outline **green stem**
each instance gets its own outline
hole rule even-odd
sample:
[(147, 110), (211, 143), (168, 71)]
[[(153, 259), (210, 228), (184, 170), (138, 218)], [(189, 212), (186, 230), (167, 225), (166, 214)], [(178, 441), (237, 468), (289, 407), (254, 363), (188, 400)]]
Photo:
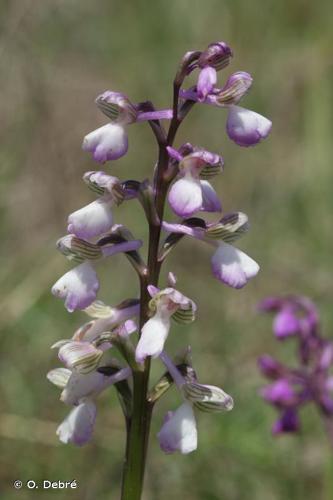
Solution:
[[(128, 423), (128, 427), (126, 447), (126, 453), (123, 471), (122, 492), (121, 500), (140, 500), (143, 488), (145, 468), (153, 404), (148, 401), (150, 366), (150, 357), (145, 362), (143, 371), (133, 370), (133, 404), (132, 415)], [(158, 122), (154, 123), (153, 130), (159, 144), (159, 154), (155, 187), (155, 204), (158, 220), (149, 221), (149, 242), (147, 272), (140, 277), (140, 331), (149, 317), (149, 310), (148, 305), (150, 298), (147, 288), (148, 284), (158, 285), (161, 264), (158, 260), (158, 254), (166, 194), (171, 180), (167, 180), (165, 176), (169, 161), (168, 153), (166, 147), (173, 144), (179, 126), (186, 113), (187, 109), (182, 117), (178, 117), (179, 90), (185, 73), (180, 80), (174, 82), (174, 100), (173, 104), (174, 114), (171, 121), (167, 137), (158, 128)]]

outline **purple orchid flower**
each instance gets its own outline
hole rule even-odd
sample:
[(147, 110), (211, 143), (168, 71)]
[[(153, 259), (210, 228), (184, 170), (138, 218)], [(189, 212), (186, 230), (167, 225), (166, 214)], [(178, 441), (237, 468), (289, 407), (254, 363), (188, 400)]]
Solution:
[[(259, 271), (259, 265), (250, 257), (240, 250), (226, 242), (231, 241), (247, 229), (247, 218), (245, 214), (238, 213), (236, 214), (227, 214), (217, 223), (205, 224), (205, 227), (191, 226), (184, 224), (163, 223), (163, 228), (170, 233), (183, 234), (205, 242), (215, 249), (211, 259), (211, 266), (214, 276), (219, 280), (230, 287), (238, 289), (244, 287), (250, 279), (254, 277)], [(241, 229), (240, 233), (236, 233)]]
[(91, 152), (95, 161), (99, 163), (104, 163), (109, 160), (116, 160), (125, 155), (128, 149), (128, 143), (127, 126), (138, 121), (146, 121), (156, 119), (168, 119), (172, 118), (172, 110), (163, 110), (143, 113), (138, 111), (137, 106), (133, 105), (125, 95), (121, 93), (112, 91), (106, 91), (96, 98), (96, 104), (103, 113), (111, 119), (111, 122), (91, 132), (84, 137), (82, 148), (84, 151)]
[(273, 330), (277, 339), (281, 340), (293, 338), (298, 342), (298, 362), (296, 368), (291, 368), (268, 355), (261, 356), (258, 361), (258, 365), (263, 375), (274, 382), (261, 390), (261, 396), (269, 403), (273, 405), (278, 409), (280, 416), (271, 429), (274, 434), (297, 432), (300, 428), (299, 412), (302, 406), (311, 402), (315, 404), (324, 419), (333, 418), (333, 392), (331, 371), (333, 367), (333, 343), (326, 340), (320, 335), (318, 313), (313, 303), (305, 297), (297, 296), (289, 296), (285, 297), (268, 297), (259, 304), (259, 309), (264, 312), (272, 312), (276, 315), (273, 324)]

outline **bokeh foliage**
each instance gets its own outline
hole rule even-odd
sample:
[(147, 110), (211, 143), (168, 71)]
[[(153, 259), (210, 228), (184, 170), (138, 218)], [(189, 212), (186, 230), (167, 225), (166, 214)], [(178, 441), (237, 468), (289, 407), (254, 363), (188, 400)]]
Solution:
[[(169, 342), (170, 350), (192, 343), (194, 363), (203, 382), (220, 384), (235, 397), (235, 409), (227, 415), (198, 415), (200, 447), (191, 456), (165, 456), (160, 452), (155, 436), (165, 411), (179, 404), (176, 392), (170, 393), (155, 413), (144, 500), (166, 500), (171, 497), (187, 500), (302, 500), (329, 500), (333, 494), (333, 465), (328, 445), (316, 414), (310, 409), (304, 411), (304, 433), (299, 437), (272, 439), (269, 428), (275, 413), (263, 404), (256, 393), (262, 382), (256, 371), (256, 357), (264, 351), (284, 353), (292, 359), (292, 346), (278, 346), (271, 336), (269, 320), (256, 315), (255, 304), (265, 295), (295, 292), (309, 295), (319, 304), (325, 330), (330, 336), (333, 324), (332, 235), (333, 210), (332, 125), (333, 80), (331, 23), (333, 12), (331, 1), (287, 0), (170, 0), (117, 0), (4, 0), (0, 1), (1, 119), (0, 253), (1, 315), (1, 491), (5, 500), (45, 498), (118, 499), (124, 441), (123, 424), (115, 395), (110, 391), (100, 398), (95, 442), (82, 449), (59, 445), (54, 434), (57, 422), (64, 417), (68, 409), (58, 401), (58, 392), (45, 380), (46, 371), (57, 365), (55, 353), (48, 348), (56, 340), (67, 337), (86, 319), (82, 313), (67, 314), (61, 302), (50, 297), (50, 285), (71, 266), (55, 251), (54, 241), (64, 233), (67, 214), (93, 199), (80, 179), (84, 171), (97, 168), (80, 147), (83, 135), (106, 122), (92, 103), (96, 95), (107, 88), (123, 91), (135, 101), (150, 99), (159, 107), (169, 107), (173, 74), (180, 55), (190, 49), (203, 48), (212, 40), (227, 40), (236, 53), (232, 65), (224, 74), (243, 69), (252, 73), (255, 85), (243, 104), (273, 119), (274, 126), (270, 139), (254, 149), (242, 149), (229, 142), (224, 133), (225, 113), (221, 110), (197, 105), (179, 134), (178, 145), (186, 139), (225, 155), (226, 171), (216, 182), (226, 210), (245, 210), (252, 222), (251, 232), (239, 245), (261, 263), (262, 273), (242, 291), (235, 291), (222, 286), (210, 276), (208, 250), (194, 241), (183, 241), (167, 263), (178, 276), (180, 289), (199, 304), (198, 322), (189, 327), (175, 327)], [(111, 168), (115, 176), (142, 179), (150, 173), (157, 152), (147, 124), (130, 126), (130, 153)], [(118, 256), (99, 268), (104, 277), (101, 298), (113, 304), (137, 292), (137, 284), (125, 259)], [(14, 491), (13, 480), (75, 480), (79, 483), (78, 491)], [(133, 201), (121, 207), (116, 217), (143, 238), (146, 234), (143, 216)]]

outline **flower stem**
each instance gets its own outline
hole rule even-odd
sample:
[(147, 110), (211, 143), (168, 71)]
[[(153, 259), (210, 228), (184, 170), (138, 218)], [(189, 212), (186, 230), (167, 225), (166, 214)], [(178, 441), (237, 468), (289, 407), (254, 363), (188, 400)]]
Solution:
[[(127, 435), (126, 454), (123, 472), (122, 495), (122, 500), (140, 500), (142, 492), (149, 435), (152, 406), (147, 399), (150, 369), (150, 359), (146, 359), (143, 371), (133, 371), (133, 408)], [(156, 207), (160, 220), (158, 224), (154, 223), (150, 223), (149, 227), (150, 231), (149, 240), (147, 275), (141, 277), (140, 312), (140, 332), (143, 325), (148, 319), (148, 305), (150, 298), (147, 289), (148, 283), (157, 285), (159, 276), (160, 267), (158, 261), (158, 254), (161, 226), (161, 222), (163, 215), (166, 190), (163, 187), (163, 175), (157, 175), (156, 191)], [(166, 168), (168, 161), (168, 155), (164, 145), (160, 145), (160, 150), (158, 166), (158, 174)]]
[[(173, 113), (167, 137), (158, 121), (150, 122), (159, 146), (159, 154), (154, 187), (155, 193), (155, 206), (158, 219), (149, 221), (149, 241), (147, 270), (146, 274), (140, 276), (140, 323), (139, 332), (149, 317), (149, 302), (150, 298), (147, 288), (147, 284), (158, 285), (161, 264), (158, 260), (160, 238), (166, 195), (171, 180), (166, 180), (165, 175), (169, 161), (167, 146), (172, 145), (179, 126), (187, 113), (191, 108), (193, 104), (187, 107), (182, 117), (178, 117), (179, 90), (185, 75), (175, 79), (174, 88)], [(150, 358), (147, 358), (144, 364), (144, 370), (133, 370), (133, 403), (132, 414), (128, 424), (125, 461), (123, 470), (122, 493), (121, 500), (140, 500), (142, 494), (151, 418), (153, 404), (148, 401), (150, 366)], [(148, 108), (154, 109), (151, 103), (146, 103)]]

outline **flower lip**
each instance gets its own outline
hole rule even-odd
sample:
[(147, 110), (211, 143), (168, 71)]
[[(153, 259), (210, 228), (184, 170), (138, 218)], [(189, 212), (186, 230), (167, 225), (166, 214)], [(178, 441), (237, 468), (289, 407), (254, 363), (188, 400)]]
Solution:
[(234, 105), (230, 106), (227, 121), (227, 133), (230, 139), (240, 146), (246, 147), (253, 146), (257, 144), (268, 136), (271, 131), (272, 126), (272, 122), (256, 112)]
[(70, 313), (77, 309), (84, 309), (90, 305), (96, 298), (97, 292), (99, 288), (99, 282), (95, 271), (89, 262), (83, 262), (83, 263), (69, 271), (58, 280), (52, 287), (52, 294), (65, 300), (65, 306)]
[(127, 133), (123, 124), (117, 123), (109, 123), (91, 132), (84, 137), (82, 148), (85, 151), (92, 152), (94, 160), (100, 163), (104, 163), (109, 160), (114, 160), (118, 159), (126, 154), (128, 149), (128, 140)]

